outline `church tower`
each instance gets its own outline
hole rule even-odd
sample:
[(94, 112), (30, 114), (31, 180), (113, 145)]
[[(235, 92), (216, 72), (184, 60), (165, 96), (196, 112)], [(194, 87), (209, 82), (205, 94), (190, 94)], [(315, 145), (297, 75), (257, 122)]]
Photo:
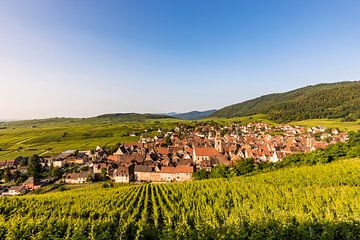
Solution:
[(222, 140), (221, 136), (219, 132), (216, 133), (215, 144), (215, 148), (218, 152), (222, 153), (223, 151)]

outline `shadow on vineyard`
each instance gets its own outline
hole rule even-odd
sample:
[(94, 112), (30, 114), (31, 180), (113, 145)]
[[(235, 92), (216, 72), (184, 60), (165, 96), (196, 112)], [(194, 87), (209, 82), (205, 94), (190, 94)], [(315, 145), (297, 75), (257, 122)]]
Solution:
[(61, 192), (15, 197), (0, 197), (0, 239), (359, 239), (360, 233), (359, 221), (360, 217), (359, 193), (360, 177), (360, 159), (346, 159), (330, 163), (281, 169), (276, 171), (244, 177), (224, 178), (173, 184), (155, 184), (123, 185), (115, 187), (104, 188), (99, 184)]
[(17, 232), (12, 232), (8, 234), (6, 229), (1, 229), (0, 232), (1, 239), (8, 237), (8, 239), (81, 239), (178, 239), (182, 238), (185, 239), (297, 239), (301, 240), (308, 239), (334, 239), (338, 240), (345, 239), (359, 239), (360, 233), (359, 222), (341, 222), (337, 223), (325, 222), (324, 223), (318, 222), (300, 223), (294, 220), (284, 225), (282, 222), (273, 221), (265, 223), (259, 223), (253, 224), (246, 222), (237, 225), (214, 228), (210, 225), (204, 224), (201, 228), (195, 229), (188, 226), (180, 226), (168, 228), (162, 230), (156, 229), (152, 226), (148, 226), (144, 228), (139, 233), (136, 228), (135, 224), (131, 224), (125, 233), (120, 232), (121, 226), (117, 225), (116, 221), (103, 222), (94, 224), (75, 222), (56, 221), (56, 222), (43, 220), (45, 221), (40, 223), (45, 227), (41, 228), (34, 223), (25, 223), (26, 227), (17, 225)]

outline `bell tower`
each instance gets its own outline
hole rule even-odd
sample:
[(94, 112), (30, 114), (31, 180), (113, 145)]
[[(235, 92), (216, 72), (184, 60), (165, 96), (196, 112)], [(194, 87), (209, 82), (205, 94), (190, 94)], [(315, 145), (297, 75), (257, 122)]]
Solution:
[(222, 153), (223, 151), (222, 140), (221, 136), (219, 132), (216, 133), (215, 144), (215, 148), (218, 152)]

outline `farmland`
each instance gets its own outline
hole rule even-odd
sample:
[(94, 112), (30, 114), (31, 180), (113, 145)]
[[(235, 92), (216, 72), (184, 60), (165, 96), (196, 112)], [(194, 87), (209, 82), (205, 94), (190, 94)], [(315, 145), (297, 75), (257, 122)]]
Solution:
[[(18, 122), (3, 124), (3, 128), (0, 131), (0, 160), (5, 160), (15, 158), (19, 156), (29, 156), (33, 154), (39, 154), (52, 155), (68, 149), (73, 149), (86, 150), (95, 148), (98, 145), (114, 145), (121, 142), (125, 142), (138, 141), (140, 134), (144, 134), (152, 137), (158, 129), (159, 125), (159, 121), (155, 120), (149, 120), (142, 122), (128, 122), (128, 123), (105, 121), (93, 122), (79, 121), (71, 122), (67, 121), (49, 122)], [(167, 119), (161, 121), (160, 125), (163, 129), (172, 128), (177, 120)], [(131, 132), (138, 136), (130, 136)], [(143, 130), (149, 130), (146, 134)]]
[(287, 239), (355, 239), (359, 236), (360, 206), (359, 193), (360, 159), (346, 159), (323, 165), (307, 166), (288, 168), (252, 176), (235, 177), (228, 179), (216, 179), (174, 184), (159, 184), (123, 185), (105, 188), (101, 185), (94, 184), (75, 189), (38, 195), (30, 195), (10, 198), (6, 197), (0, 198), (0, 239), (136, 239), (156, 238), (169, 239), (262, 239), (266, 238)]
[(291, 122), (290, 124), (296, 125), (311, 126), (321, 126), (319, 125), (325, 126), (329, 128), (338, 128), (343, 131), (355, 131), (360, 130), (360, 118), (356, 121), (350, 122), (345, 122), (340, 119), (309, 119), (307, 120)]

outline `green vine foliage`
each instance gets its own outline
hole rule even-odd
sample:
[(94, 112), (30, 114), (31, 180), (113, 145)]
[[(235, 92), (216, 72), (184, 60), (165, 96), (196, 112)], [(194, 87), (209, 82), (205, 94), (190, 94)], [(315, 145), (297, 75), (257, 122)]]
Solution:
[(360, 159), (347, 159), (325, 164), (319, 163), (313, 166), (297, 166), (251, 176), (213, 179), (183, 183), (161, 184), (146, 184), (118, 185), (104, 189), (101, 184), (89, 185), (76, 189), (37, 195), (28, 195), (16, 197), (0, 197), (0, 239), (358, 239), (360, 235), (359, 221), (360, 217)]

